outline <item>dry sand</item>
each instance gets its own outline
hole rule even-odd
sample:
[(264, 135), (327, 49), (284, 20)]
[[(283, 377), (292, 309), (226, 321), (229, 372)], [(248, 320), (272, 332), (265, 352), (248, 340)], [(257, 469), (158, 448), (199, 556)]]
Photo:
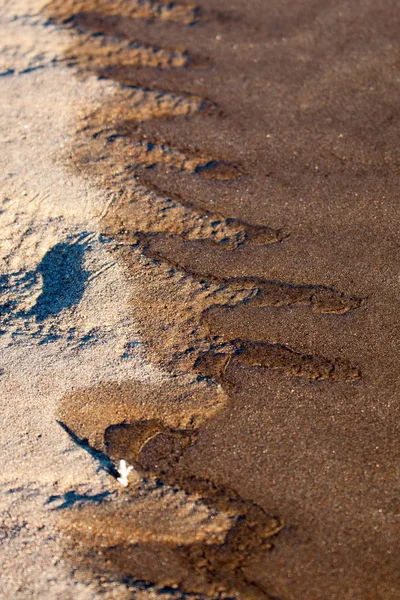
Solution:
[[(131, 0), (1, 1), (0, 65), (1, 206), (0, 341), (2, 418), (0, 491), (2, 571), (1, 598), (225, 598), (297, 600), (395, 600), (400, 594), (398, 499), (398, 388), (399, 58), (400, 14), (395, 2), (285, 2), (202, 0), (195, 4)], [(121, 458), (134, 466), (126, 490), (115, 480)]]
[[(114, 481), (100, 472), (90, 457), (75, 446), (56, 422), (56, 407), (65, 392), (104, 381), (123, 381), (130, 378), (148, 382), (160, 382), (164, 375), (146, 361), (135, 322), (126, 312), (129, 293), (124, 268), (112, 261), (99, 237), (98, 219), (109, 199), (81, 178), (67, 172), (60, 159), (64, 147), (69, 144), (75, 121), (84, 105), (108, 94), (108, 87), (93, 80), (80, 84), (59, 62), (68, 40), (63, 34), (44, 27), (44, 19), (39, 13), (42, 2), (5, 2), (1, 7), (1, 180), (1, 310), (2, 316), (1, 357), (1, 515), (2, 573), (1, 598), (97, 598), (94, 586), (84, 587), (71, 580), (70, 569), (64, 567), (60, 539), (54, 527), (57, 506), (68, 491), (92, 495), (107, 493), (115, 489)], [(66, 283), (63, 279), (63, 263), (67, 259), (71, 278), (64, 298), (65, 308), (59, 305), (59, 295)], [(45, 317), (38, 321), (34, 309), (43, 293)], [(129, 343), (132, 349), (126, 358), (122, 358)], [(52, 496), (60, 499), (45, 504)]]

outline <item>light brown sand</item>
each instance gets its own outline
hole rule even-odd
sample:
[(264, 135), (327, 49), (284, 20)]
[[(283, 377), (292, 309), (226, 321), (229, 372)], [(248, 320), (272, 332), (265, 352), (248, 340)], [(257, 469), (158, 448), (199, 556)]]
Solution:
[[(114, 490), (116, 482), (97, 470), (91, 458), (75, 447), (56, 422), (56, 408), (61, 397), (68, 391), (107, 381), (121, 381), (131, 378), (154, 383), (163, 381), (163, 374), (146, 361), (135, 322), (127, 313), (128, 294), (124, 267), (113, 262), (99, 239), (98, 219), (109, 198), (66, 170), (59, 158), (70, 141), (70, 133), (82, 107), (107, 95), (110, 87), (92, 80), (80, 84), (58, 61), (68, 40), (64, 34), (43, 27), (44, 18), (38, 14), (44, 2), (2, 2), (1, 15), (0, 139), (1, 147), (0, 228), (1, 276), (9, 278), (1, 289), (2, 319), (0, 346), (1, 444), (1, 500), (1, 598), (97, 598), (95, 586), (86, 587), (71, 580), (69, 568), (64, 566), (59, 536), (54, 527), (56, 513), (53, 509), (68, 491), (92, 495)], [(69, 239), (85, 245), (84, 267), (93, 277), (86, 285), (80, 302), (38, 324), (34, 317), (26, 318), (43, 290), (43, 276), (37, 268), (50, 249)], [(128, 359), (122, 359), (127, 343), (135, 343)], [(50, 496), (61, 496), (54, 504), (45, 505)], [(96, 342), (84, 340), (91, 333)], [(125, 597), (122, 590), (116, 597)]]
[[(2, 463), (6, 596), (53, 598), (138, 597), (158, 594), (245, 598), (387, 600), (398, 598), (398, 441), (396, 418), (398, 391), (397, 315), (398, 223), (398, 11), (395, 3), (272, 2), (200, 1), (200, 12), (192, 6), (149, 1), (55, 0), (40, 14), (39, 3), (4, 4), (0, 126), (5, 145), (2, 190), (4, 328), (1, 370), (6, 422)], [(100, 473), (84, 448), (104, 461), (125, 459), (136, 466), (129, 489), (123, 491), (112, 476)]]

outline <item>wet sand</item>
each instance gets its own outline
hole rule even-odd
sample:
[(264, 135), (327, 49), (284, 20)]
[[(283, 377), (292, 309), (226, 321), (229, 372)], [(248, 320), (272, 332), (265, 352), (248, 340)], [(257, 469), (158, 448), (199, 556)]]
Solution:
[[(113, 84), (113, 91), (96, 106), (86, 107), (65, 157), (70, 172), (89, 181), (110, 199), (98, 222), (110, 256), (128, 272), (129, 315), (137, 324), (148, 362), (169, 374), (169, 382), (152, 385), (131, 380), (90, 386), (64, 394), (56, 416), (75, 443), (115, 465), (123, 458), (133, 465), (141, 480), (98, 505), (73, 506), (61, 515), (59, 526), (68, 561), (87, 578), (123, 583), (133, 592), (157, 589), (166, 594), (207, 598), (395, 600), (399, 595), (398, 444), (399, 355), (398, 350), (399, 108), (399, 48), (400, 14), (395, 2), (293, 2), (201, 0), (195, 4), (56, 0), (44, 9), (51, 25), (69, 31), (72, 41), (64, 57), (73, 77), (84, 80), (94, 75)], [(163, 521), (158, 515), (166, 509), (172, 516)]]

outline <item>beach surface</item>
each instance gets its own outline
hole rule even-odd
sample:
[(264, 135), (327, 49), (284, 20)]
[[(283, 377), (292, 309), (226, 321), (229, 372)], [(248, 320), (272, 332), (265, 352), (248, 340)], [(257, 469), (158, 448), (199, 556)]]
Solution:
[(83, 600), (107, 599), (397, 600), (400, 594), (399, 459), (399, 258), (400, 10), (395, 0), (349, 2), (324, 0), (200, 0), (196, 3), (147, 0), (0, 0), (0, 320), (1, 471), (0, 476), (0, 598)]

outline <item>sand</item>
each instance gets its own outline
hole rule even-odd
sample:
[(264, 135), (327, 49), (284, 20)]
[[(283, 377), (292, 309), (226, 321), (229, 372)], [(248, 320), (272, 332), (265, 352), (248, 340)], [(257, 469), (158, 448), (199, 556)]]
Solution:
[[(272, 2), (200, 1), (196, 4), (144, 1), (2, 1), (0, 62), (2, 169), (0, 208), (2, 270), (0, 275), (2, 439), (1, 443), (2, 591), (3, 598), (197, 598), (390, 600), (399, 597), (398, 452), (398, 130), (398, 40), (400, 16), (395, 2)], [(126, 489), (117, 480), (121, 459), (133, 466)]]

